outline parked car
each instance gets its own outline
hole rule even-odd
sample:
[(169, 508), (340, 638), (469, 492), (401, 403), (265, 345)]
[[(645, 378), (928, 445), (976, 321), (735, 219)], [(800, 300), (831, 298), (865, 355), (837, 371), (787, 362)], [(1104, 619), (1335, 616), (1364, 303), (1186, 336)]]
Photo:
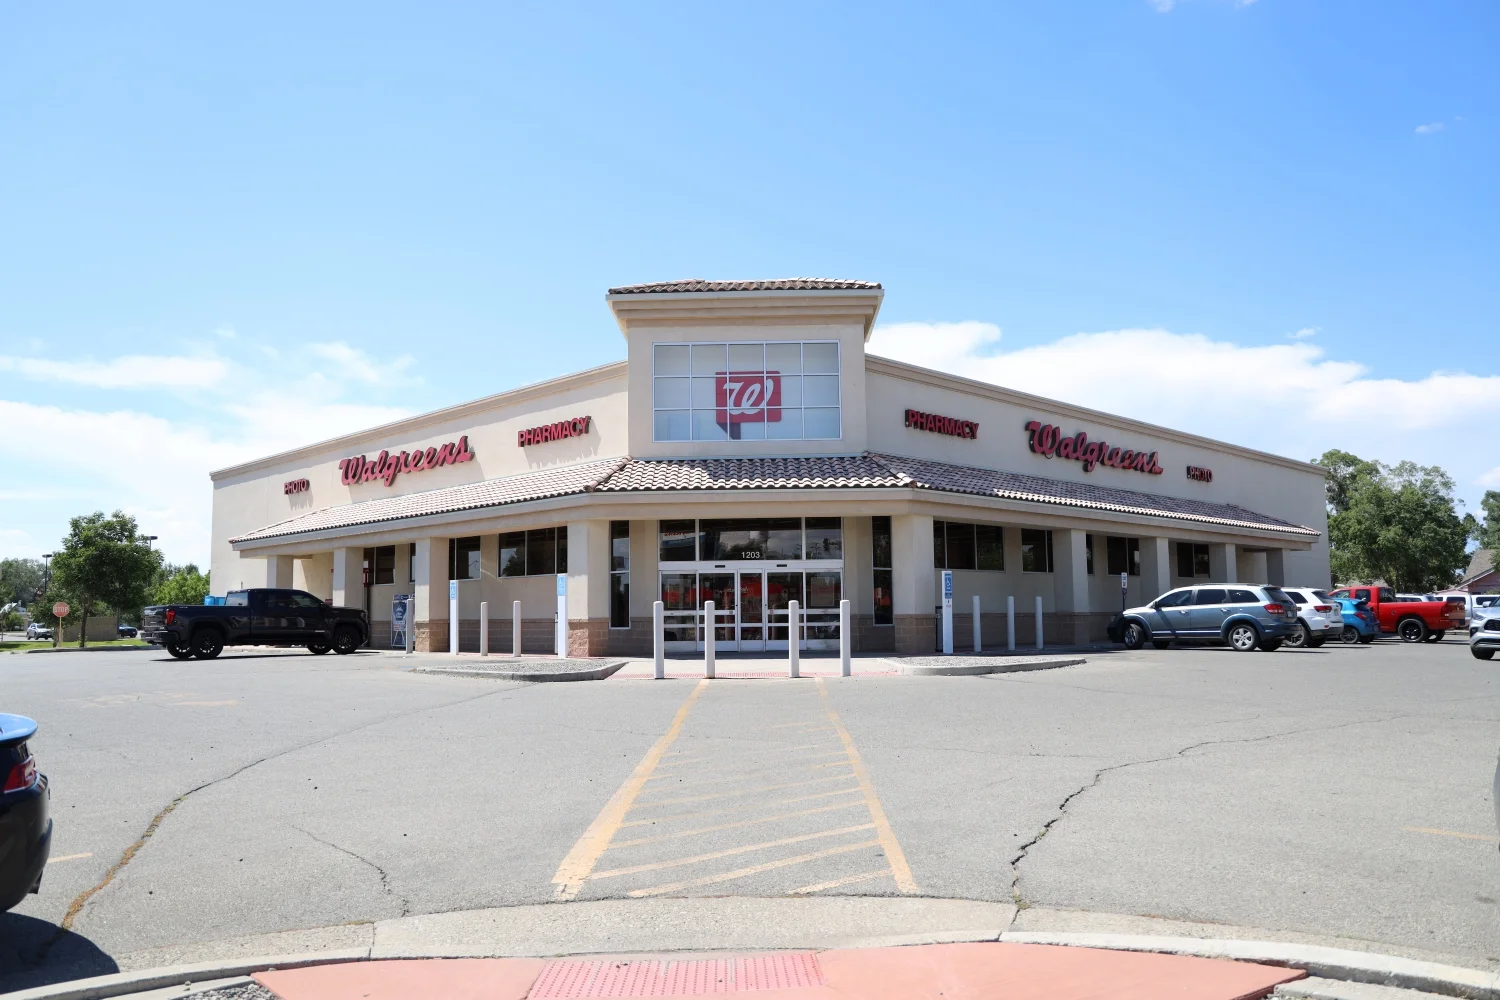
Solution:
[(1459, 591), (1460, 592), (1448, 592), (1438, 595), (1441, 599), (1451, 601), (1460, 600), (1464, 602), (1466, 612), (1465, 625), (1470, 620), (1477, 610), (1493, 607), (1500, 603), (1500, 594), (1471, 594)]
[(1405, 642), (1440, 641), (1448, 629), (1461, 627), (1466, 617), (1462, 600), (1404, 601), (1389, 587), (1357, 586), (1335, 590), (1329, 596), (1367, 601), (1376, 615), (1382, 634), (1396, 634)]
[(1471, 653), (1475, 658), (1489, 660), (1500, 647), (1500, 607), (1480, 610), (1470, 625), (1469, 640)]
[(117, 638), (136, 638), (138, 634), (137, 628), (126, 624), (117, 625)]
[(28, 744), (37, 731), (37, 724), (27, 717), (0, 714), (0, 821), (0, 912), (11, 909), (24, 899), (27, 894), (39, 892), (41, 879), (50, 853), (52, 822), (50, 818), (50, 786), (47, 777), (39, 772)]
[(53, 638), (53, 628), (37, 622), (33, 622), (27, 626), (26, 633), (27, 640), (49, 640)]
[(1148, 642), (1162, 650), (1175, 641), (1223, 643), (1240, 652), (1277, 650), (1299, 628), (1298, 609), (1291, 597), (1275, 586), (1243, 584), (1216, 584), (1172, 590), (1148, 605), (1126, 610), (1109, 625), (1109, 637), (1131, 649), (1140, 649)]
[(1341, 608), (1343, 625), (1340, 637), (1341, 641), (1347, 644), (1370, 644), (1380, 632), (1377, 618), (1367, 602), (1346, 598), (1329, 598)]
[(1344, 625), (1338, 605), (1333, 602), (1326, 591), (1303, 587), (1283, 587), (1280, 589), (1295, 601), (1298, 607), (1299, 629), (1287, 640), (1286, 645), (1296, 648), (1300, 647), (1317, 648), (1327, 640), (1340, 640)]
[(228, 592), (225, 605), (169, 605), (148, 607), (143, 610), (141, 636), (149, 643), (163, 646), (169, 654), (180, 659), (191, 657), (209, 660), (219, 655), (226, 644), (251, 645), (304, 646), (315, 654), (325, 654), (331, 649), (341, 655), (351, 653), (368, 642), (371, 629), (363, 609), (335, 607), (304, 591), (262, 588)]

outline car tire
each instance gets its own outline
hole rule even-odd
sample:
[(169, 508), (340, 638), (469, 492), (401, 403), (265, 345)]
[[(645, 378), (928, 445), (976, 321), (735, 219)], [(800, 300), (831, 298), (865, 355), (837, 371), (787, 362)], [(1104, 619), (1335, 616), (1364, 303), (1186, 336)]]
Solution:
[(1319, 648), (1326, 643), (1326, 638), (1319, 637), (1312, 640), (1308, 644), (1310, 648)]
[(332, 647), (326, 640), (316, 640), (307, 644), (307, 649), (315, 655), (323, 655), (329, 652)]
[(176, 644), (168, 644), (164, 647), (170, 656), (176, 659), (190, 659), (194, 655), (192, 651)]
[(1295, 632), (1285, 640), (1285, 644), (1292, 648), (1299, 648), (1310, 647), (1314, 644), (1310, 628), (1305, 622), (1299, 621)]
[(349, 655), (359, 648), (360, 640), (358, 630), (349, 626), (343, 626), (335, 630), (333, 638), (333, 650), (340, 655)]
[(222, 652), (224, 645), (224, 636), (217, 628), (200, 628), (191, 638), (191, 646), (192, 654), (195, 658), (205, 660), (216, 658)]
[(1410, 617), (1399, 622), (1397, 626), (1397, 633), (1403, 642), (1413, 643), (1425, 641), (1428, 634), (1427, 626), (1420, 618)]
[(1171, 640), (1160, 640), (1154, 639), (1150, 641), (1154, 648), (1158, 650), (1165, 650), (1169, 648), (1171, 644)]
[(1358, 640), (1360, 644), (1372, 644), (1376, 636), (1372, 631), (1372, 634), (1360, 636)]
[(1340, 638), (1343, 643), (1348, 644), (1354, 644), (1361, 641), (1362, 637), (1358, 629), (1351, 625), (1344, 625)]
[(1471, 647), (1471, 653), (1476, 659), (1488, 660), (1492, 659), (1494, 653), (1494, 649), (1488, 649), (1475, 647)]
[(1225, 638), (1229, 646), (1237, 652), (1250, 652), (1257, 648), (1261, 639), (1258, 630), (1248, 623), (1242, 622), (1232, 626), (1226, 631)]
[(1272, 652), (1280, 649), (1286, 640), (1279, 638), (1268, 639), (1262, 640), (1258, 647), (1261, 651)]

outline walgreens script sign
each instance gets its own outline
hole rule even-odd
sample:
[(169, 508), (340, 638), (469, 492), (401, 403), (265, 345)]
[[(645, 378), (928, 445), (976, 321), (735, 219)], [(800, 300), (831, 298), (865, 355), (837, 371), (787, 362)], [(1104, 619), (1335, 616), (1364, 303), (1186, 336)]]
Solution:
[[(781, 422), (782, 381), (780, 372), (720, 372), (715, 374), (715, 391), (716, 423), (729, 430), (737, 424)], [(731, 436), (737, 436), (731, 429)]]

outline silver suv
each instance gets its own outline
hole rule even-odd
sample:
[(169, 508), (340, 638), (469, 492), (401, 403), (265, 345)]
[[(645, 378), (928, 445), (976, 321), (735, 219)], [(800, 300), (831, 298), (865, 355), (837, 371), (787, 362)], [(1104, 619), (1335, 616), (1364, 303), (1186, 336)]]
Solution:
[[(1475, 658), (1489, 660), (1500, 647), (1500, 605), (1482, 608), (1476, 608), (1469, 624), (1470, 647), (1471, 653)], [(1500, 802), (1497, 802), (1497, 811), (1500, 811)]]
[(1142, 649), (1148, 642), (1160, 650), (1175, 641), (1221, 643), (1243, 653), (1256, 649), (1274, 651), (1299, 630), (1298, 605), (1277, 586), (1236, 583), (1221, 583), (1174, 589), (1146, 606), (1127, 609), (1108, 626), (1111, 639), (1122, 643), (1129, 649)]

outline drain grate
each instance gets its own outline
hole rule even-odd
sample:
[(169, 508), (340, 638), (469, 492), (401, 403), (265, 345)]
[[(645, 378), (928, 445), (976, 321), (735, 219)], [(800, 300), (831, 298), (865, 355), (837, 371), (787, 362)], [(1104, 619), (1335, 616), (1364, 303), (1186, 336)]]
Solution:
[(688, 996), (818, 986), (824, 982), (815, 953), (784, 953), (731, 958), (675, 961), (667, 960), (558, 960), (547, 963), (528, 995), (528, 1000), (573, 1000), (579, 998)]

